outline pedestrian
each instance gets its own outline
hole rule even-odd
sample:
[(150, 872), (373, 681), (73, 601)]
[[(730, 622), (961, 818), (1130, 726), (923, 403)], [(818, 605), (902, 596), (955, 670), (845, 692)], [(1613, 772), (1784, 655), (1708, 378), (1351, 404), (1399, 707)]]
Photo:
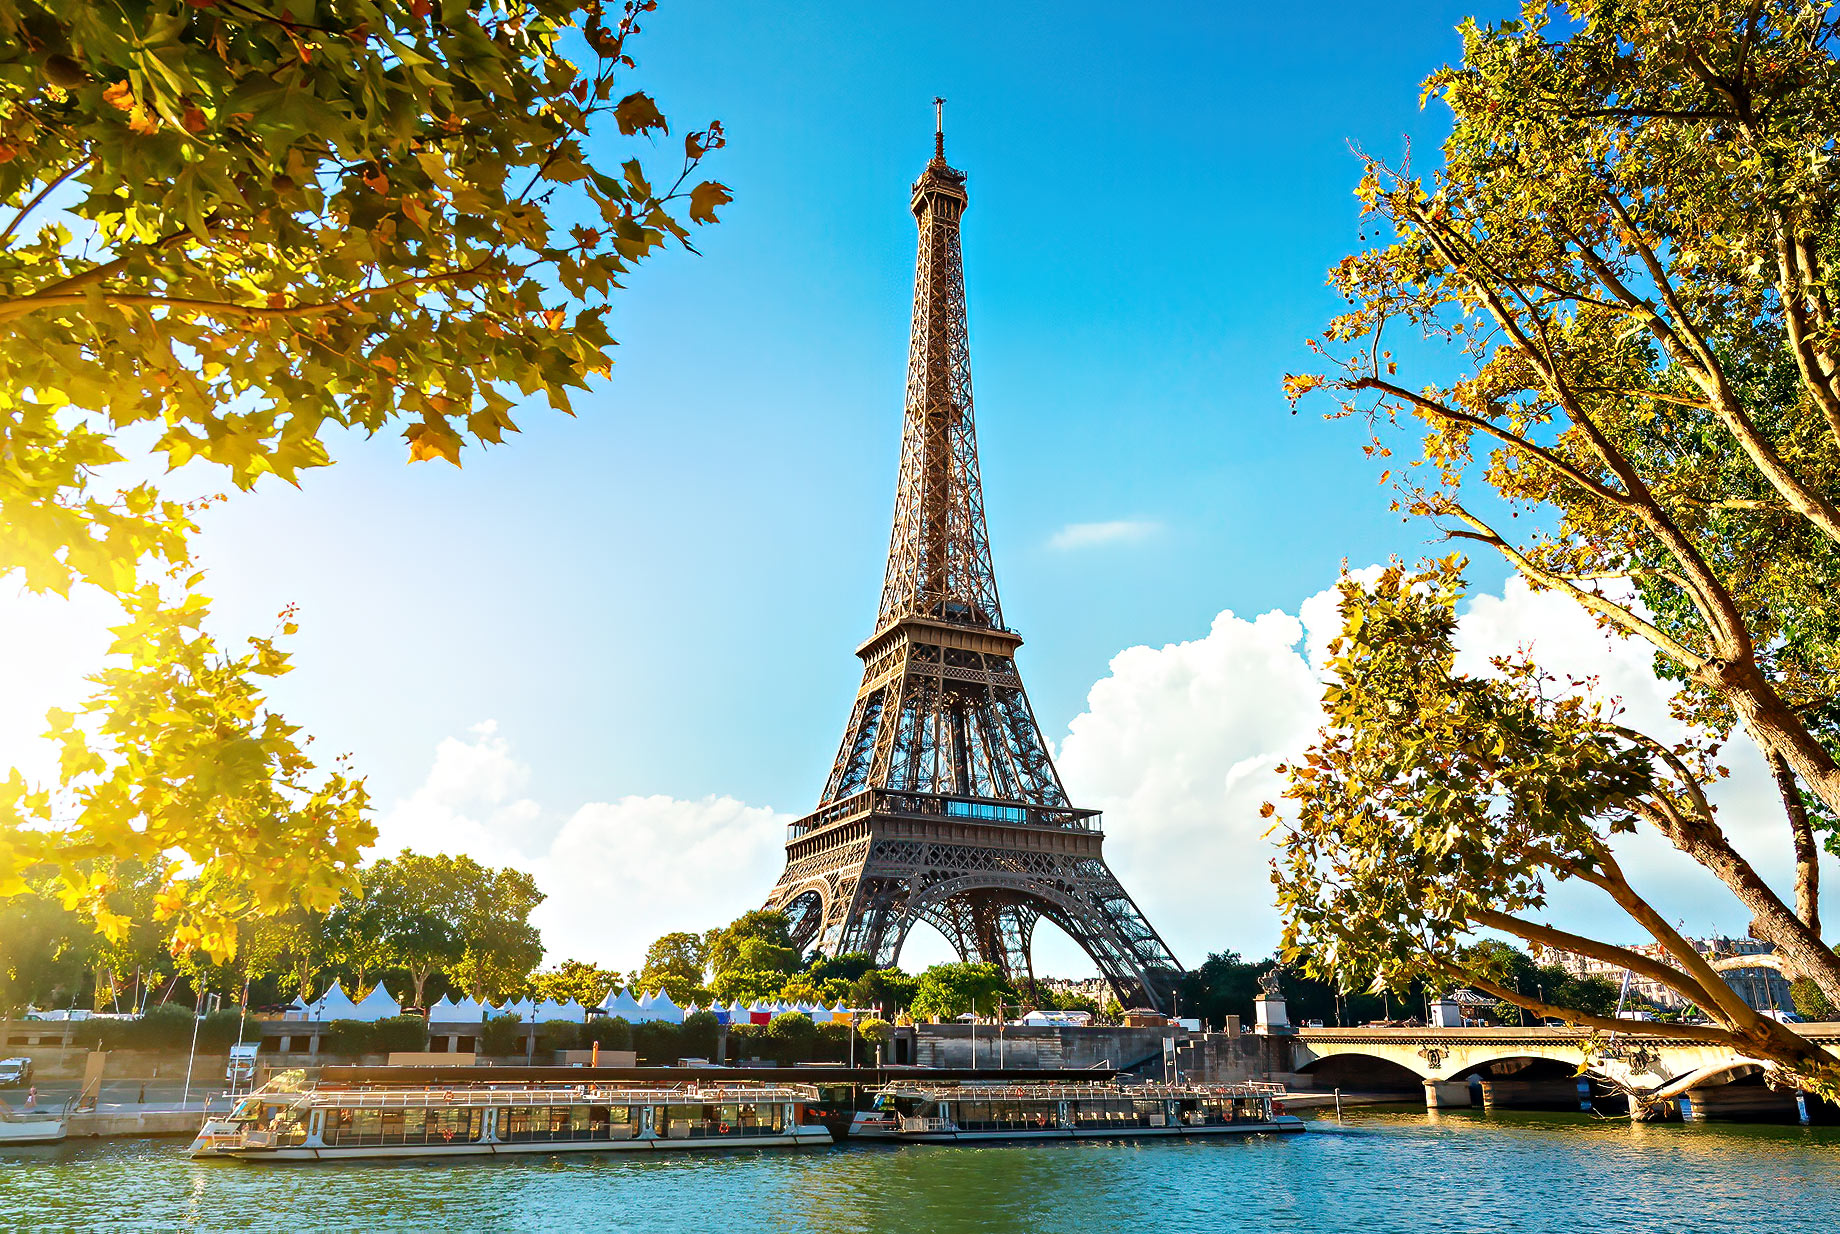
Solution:
[(146, 1085), (144, 1081), (140, 1084), (137, 1099), (137, 1104), (145, 1105), (146, 1095)]
[(29, 1090), (25, 1104), (25, 1109), (29, 1111), (34, 1110), (37, 1104), (37, 1098), (36, 1087), (32, 1086)]

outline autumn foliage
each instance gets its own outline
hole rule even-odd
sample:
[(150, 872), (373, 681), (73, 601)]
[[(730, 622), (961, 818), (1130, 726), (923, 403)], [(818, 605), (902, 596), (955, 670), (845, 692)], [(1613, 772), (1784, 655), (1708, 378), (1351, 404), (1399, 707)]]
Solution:
[(28, 871), (50, 865), (64, 897), (114, 933), (126, 925), (106, 908), (117, 862), (159, 862), (165, 871), (156, 908), (176, 950), (231, 954), (239, 920), (296, 906), (324, 911), (351, 887), (360, 849), (373, 838), (361, 777), (309, 755), (307, 739), (266, 704), (266, 683), (287, 670), (292, 614), (244, 645), (215, 636), (192, 543), (197, 505), (163, 494), (158, 470), (184, 470), (183, 493), (301, 482), (329, 462), (332, 434), (400, 434), (407, 458), (461, 463), (466, 449), (505, 442), (518, 404), (539, 396), (558, 410), (612, 363), (607, 301), (631, 266), (714, 219), (729, 193), (698, 170), (724, 138), (715, 123), (675, 138), (654, 100), (621, 86), (649, 0), (617, 6), (524, 0), (487, 5), (456, 0), (171, 0), (109, 5), (0, 0), (0, 226), (0, 580), (39, 593), (98, 588), (122, 607), (117, 641), (88, 701), (49, 720), (62, 760), (57, 784), (0, 781), (0, 896), (19, 890)]

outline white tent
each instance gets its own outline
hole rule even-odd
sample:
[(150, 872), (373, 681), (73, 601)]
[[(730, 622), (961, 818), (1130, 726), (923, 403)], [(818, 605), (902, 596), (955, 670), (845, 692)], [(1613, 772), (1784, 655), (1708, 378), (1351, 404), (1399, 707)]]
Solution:
[(655, 994), (649, 993), (642, 993), (638, 1001), (638, 1005), (641, 1009), (650, 1010), (655, 1001)]
[(750, 1024), (749, 1008), (738, 999), (731, 1003), (729, 1008), (731, 1024)]
[(431, 1020), (439, 1020), (443, 1022), (473, 1024), (482, 1023), (485, 1017), (487, 1008), (469, 996), (452, 1004), (451, 1009), (439, 1015), (431, 1015)]
[(428, 1020), (429, 1024), (438, 1023), (453, 1023), (457, 1020), (455, 1014), (458, 1006), (450, 996), (444, 996), (428, 1008)]
[(390, 995), (380, 981), (366, 997), (356, 1004), (351, 1018), (372, 1022), (401, 1015), (402, 1005)]
[(356, 1019), (357, 1006), (342, 989), (336, 978), (331, 987), (309, 1005), (309, 1015), (311, 1019), (323, 1021)]
[(561, 1013), (560, 1017), (578, 1023), (586, 1022), (587, 1010), (572, 996), (570, 1000), (560, 1005)]
[(658, 1021), (681, 1024), (684, 1019), (684, 1012), (671, 998), (667, 990), (661, 989), (653, 999), (648, 1008), (651, 1018)]
[(565, 1004), (553, 999), (547, 999), (543, 1002), (535, 1006), (532, 1015), (533, 1022), (544, 1022), (577, 1018), (571, 1016)]
[(802, 1005), (801, 1009), (806, 1011), (814, 1023), (829, 1023), (832, 1019), (832, 1012), (821, 1004), (806, 1006)]
[(535, 1004), (528, 999), (517, 1001), (510, 1001), (500, 1007), (492, 1008), (487, 1015), (491, 1016), (514, 1015), (527, 1024), (533, 1022), (536, 1010)]
[(604, 1005), (606, 1015), (613, 1018), (623, 1018), (632, 1023), (640, 1022), (644, 1018), (642, 1006), (632, 997), (629, 989), (621, 988), (617, 995), (609, 998)]
[(1047, 1010), (1033, 1010), (1022, 1016), (1019, 1023), (1029, 1026), (1058, 1026), (1077, 1027), (1090, 1026), (1093, 1022), (1092, 1013), (1083, 1011)]
[(281, 1017), (284, 1020), (307, 1020), (311, 1014), (307, 1005), (297, 996), (284, 1010)]

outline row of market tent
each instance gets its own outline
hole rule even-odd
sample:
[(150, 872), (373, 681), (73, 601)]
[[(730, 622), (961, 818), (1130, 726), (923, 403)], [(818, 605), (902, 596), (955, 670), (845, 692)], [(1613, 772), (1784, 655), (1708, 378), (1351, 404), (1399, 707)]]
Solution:
[[(565, 1002), (550, 999), (539, 1003), (528, 998), (499, 1005), (445, 996), (427, 1009), (430, 1024), (476, 1024), (497, 1016), (514, 1015), (526, 1023), (561, 1021), (581, 1023), (593, 1016), (621, 1017), (631, 1023), (661, 1022), (682, 1024), (687, 1017), (705, 1011), (713, 1014), (719, 1024), (769, 1024), (775, 1016), (788, 1013), (806, 1014), (814, 1023), (850, 1023), (867, 1013), (845, 1007), (840, 1001), (834, 1008), (812, 1003), (757, 1000), (751, 1004), (715, 1002), (702, 1008), (694, 1002), (681, 1008), (664, 989), (635, 998), (629, 989), (622, 988), (591, 1008), (572, 998)], [(354, 1001), (336, 980), (326, 991), (310, 1001), (297, 998), (283, 1013), (283, 1019), (320, 1021), (347, 1020), (374, 1022), (403, 1014), (403, 1007), (380, 983), (362, 998)]]

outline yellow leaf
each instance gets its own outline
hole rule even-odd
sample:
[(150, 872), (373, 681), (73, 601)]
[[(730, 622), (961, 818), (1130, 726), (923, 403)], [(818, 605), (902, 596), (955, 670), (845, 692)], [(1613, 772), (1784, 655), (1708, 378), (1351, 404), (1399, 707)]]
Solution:
[(461, 466), (460, 456), (461, 438), (442, 421), (425, 419), (409, 426), (403, 434), (410, 444), (410, 462), (416, 462), (444, 458), (457, 467)]

